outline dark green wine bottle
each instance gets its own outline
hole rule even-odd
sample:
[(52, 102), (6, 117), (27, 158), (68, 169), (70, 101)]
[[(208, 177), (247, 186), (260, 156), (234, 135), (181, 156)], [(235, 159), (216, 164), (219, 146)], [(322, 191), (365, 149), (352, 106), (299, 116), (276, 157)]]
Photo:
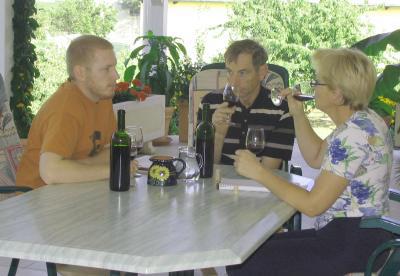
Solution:
[(202, 156), (203, 161), (203, 165), (200, 171), (200, 178), (207, 178), (212, 177), (213, 173), (214, 155), (214, 127), (210, 120), (209, 116), (210, 104), (204, 102), (202, 112), (202, 120), (198, 126), (196, 130), (196, 152)]
[(125, 131), (125, 110), (118, 110), (118, 127), (117, 131), (113, 135), (111, 140), (110, 159), (110, 189), (113, 191), (128, 191), (130, 187), (130, 152), (131, 140), (129, 135)]

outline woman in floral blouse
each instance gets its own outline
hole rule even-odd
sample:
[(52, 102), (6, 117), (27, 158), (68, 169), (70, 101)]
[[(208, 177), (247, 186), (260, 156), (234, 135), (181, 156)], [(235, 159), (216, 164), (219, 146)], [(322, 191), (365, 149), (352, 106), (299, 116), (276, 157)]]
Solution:
[[(311, 191), (307, 191), (274, 175), (272, 171), (262, 167), (253, 154), (245, 150), (237, 150), (234, 165), (238, 173), (263, 183), (274, 194), (308, 216), (317, 217), (315, 228), (296, 232), (277, 234), (267, 241), (251, 256), (243, 264), (226, 268), (229, 275), (341, 275), (351, 272), (364, 271), (368, 257), (380, 243), (391, 238), (391, 234), (379, 229), (359, 229), (360, 218), (364, 216), (384, 215), (388, 210), (388, 190), (392, 159), (392, 140), (385, 123), (375, 112), (367, 107), (374, 89), (376, 78), (374, 67), (370, 60), (360, 51), (349, 49), (319, 49), (312, 55), (312, 63), (316, 73), (316, 80), (310, 84), (314, 87), (316, 107), (327, 114), (336, 125), (336, 129), (324, 140), (320, 139), (313, 130), (304, 112), (303, 105), (292, 97), (292, 92), (289, 88), (281, 93), (287, 98), (294, 121), (297, 141), (301, 152), (306, 162), (312, 167), (321, 169), (319, 176), (315, 180), (315, 184)], [(378, 262), (382, 266), (385, 255)]]

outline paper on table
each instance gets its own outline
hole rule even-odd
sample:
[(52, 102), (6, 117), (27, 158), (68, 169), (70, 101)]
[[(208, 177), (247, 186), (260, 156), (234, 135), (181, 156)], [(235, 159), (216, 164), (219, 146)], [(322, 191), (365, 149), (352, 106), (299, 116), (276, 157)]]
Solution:
[(239, 179), (225, 178), (221, 178), (221, 181), (219, 185), (219, 189), (224, 190), (233, 190), (238, 189), (236, 190), (251, 191), (255, 191), (270, 192), (266, 187), (259, 183), (253, 180), (249, 179)]
[[(265, 186), (256, 181), (249, 179), (239, 179), (225, 178), (221, 178), (221, 181), (219, 185), (219, 189), (222, 190), (234, 190), (251, 191), (266, 192), (270, 192)], [(292, 183), (305, 189), (308, 189), (309, 184), (307, 183), (306, 183), (302, 185), (299, 183)]]
[(136, 160), (138, 161), (139, 165), (139, 170), (148, 170), (150, 167), (152, 163), (149, 159), (150, 159), (151, 155), (142, 155), (144, 156), (137, 157)]

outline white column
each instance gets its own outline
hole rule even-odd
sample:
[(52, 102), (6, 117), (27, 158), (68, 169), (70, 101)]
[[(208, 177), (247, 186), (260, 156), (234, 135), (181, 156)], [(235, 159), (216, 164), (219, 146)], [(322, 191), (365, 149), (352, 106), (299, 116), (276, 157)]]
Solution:
[(13, 38), (12, 23), (13, 11), (12, 7), (13, 1), (7, 1), (0, 1), (0, 72), (4, 79), (6, 92), (9, 97), (10, 93), (10, 84), (12, 76), (11, 72), (11, 68), (13, 64)]
[(143, 3), (141, 12), (142, 12), (141, 16), (142, 20), (142, 35), (146, 34), (150, 29), (156, 35), (167, 35), (167, 20), (168, 4), (168, 0), (144, 0)]

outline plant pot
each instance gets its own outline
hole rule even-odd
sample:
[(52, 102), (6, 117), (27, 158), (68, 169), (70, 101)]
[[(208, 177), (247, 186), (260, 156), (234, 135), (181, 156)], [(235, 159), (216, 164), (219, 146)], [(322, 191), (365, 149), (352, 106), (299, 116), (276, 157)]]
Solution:
[(168, 136), (169, 132), (169, 128), (171, 121), (172, 118), (174, 113), (174, 107), (165, 107), (165, 136)]
[(153, 140), (153, 146), (160, 146), (169, 144), (172, 140), (169, 136), (168, 138), (169, 128), (174, 111), (174, 108), (172, 107), (165, 107), (165, 125), (164, 136)]
[(188, 121), (189, 105), (188, 100), (180, 100), (179, 103), (179, 142), (187, 142), (188, 140)]
[(149, 97), (145, 99), (147, 100), (141, 102), (137, 101), (129, 101), (113, 104), (113, 108), (115, 113), (120, 109), (124, 109), (126, 113), (125, 118), (125, 122), (126, 126), (134, 125), (137, 126), (141, 126), (143, 130), (144, 141), (147, 142), (159, 137), (163, 136), (165, 132), (163, 127), (165, 110), (165, 95), (152, 95)]

